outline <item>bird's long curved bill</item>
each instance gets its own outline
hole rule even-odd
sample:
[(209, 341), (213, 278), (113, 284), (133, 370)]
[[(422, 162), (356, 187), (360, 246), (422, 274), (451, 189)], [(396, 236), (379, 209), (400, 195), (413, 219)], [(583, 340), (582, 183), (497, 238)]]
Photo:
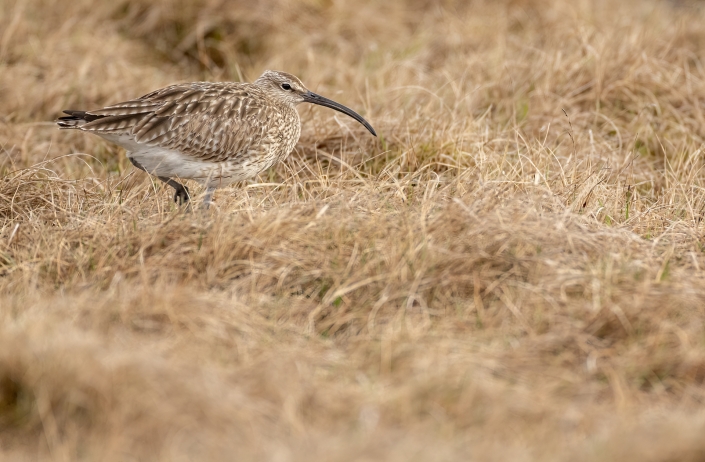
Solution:
[(309, 91), (309, 92), (303, 95), (304, 101), (315, 104), (334, 109), (351, 117), (361, 123), (372, 135), (377, 136), (375, 131), (371, 125), (361, 116), (354, 111), (334, 101)]

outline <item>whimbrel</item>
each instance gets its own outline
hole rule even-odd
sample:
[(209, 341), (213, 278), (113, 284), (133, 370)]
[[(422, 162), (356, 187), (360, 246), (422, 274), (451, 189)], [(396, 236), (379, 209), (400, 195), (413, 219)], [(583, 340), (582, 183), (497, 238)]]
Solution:
[(375, 136), (375, 131), (365, 119), (351, 109), (308, 90), (298, 78), (288, 73), (267, 70), (253, 83), (221, 83), (199, 82), (173, 85), (152, 92), (136, 99), (91, 111), (65, 110), (68, 116), (59, 118), (56, 122), (61, 129), (77, 129), (98, 135), (126, 149), (128, 157), (134, 166), (157, 177), (175, 189), (174, 201), (185, 204), (189, 199), (189, 190), (173, 178), (193, 179), (207, 187), (203, 206), (208, 207), (215, 189), (231, 183), (251, 178), (289, 156), (300, 136), (300, 119), (295, 108), (299, 103), (307, 102), (335, 109), (355, 119)]

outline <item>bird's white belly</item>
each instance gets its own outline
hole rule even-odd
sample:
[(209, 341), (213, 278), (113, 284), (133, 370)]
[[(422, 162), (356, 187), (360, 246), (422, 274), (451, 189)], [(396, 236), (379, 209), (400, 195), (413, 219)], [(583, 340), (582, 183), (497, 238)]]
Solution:
[(233, 161), (211, 162), (198, 159), (175, 150), (166, 149), (156, 146), (150, 146), (134, 142), (130, 137), (123, 135), (101, 135), (106, 139), (122, 146), (127, 150), (127, 156), (135, 160), (149, 173), (158, 176), (171, 178), (192, 179), (204, 185), (216, 187), (224, 186), (234, 182), (245, 180), (255, 176), (261, 171), (271, 166), (276, 159), (263, 159), (256, 155), (246, 155), (238, 156)]

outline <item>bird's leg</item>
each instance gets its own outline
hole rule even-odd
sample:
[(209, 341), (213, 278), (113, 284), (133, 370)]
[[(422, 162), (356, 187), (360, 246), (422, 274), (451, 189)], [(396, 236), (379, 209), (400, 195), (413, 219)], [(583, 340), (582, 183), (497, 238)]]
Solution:
[(164, 177), (157, 177), (163, 182), (175, 189), (174, 201), (179, 205), (185, 204), (189, 201), (190, 197), (188, 188), (180, 183), (170, 178)]
[(213, 186), (207, 186), (207, 187), (204, 199), (202, 205), (202, 209), (206, 210), (207, 209), (208, 209), (212, 201), (212, 196), (217, 187)]
[[(174, 201), (180, 205), (184, 204), (188, 202), (190, 197), (189, 193), (189, 189), (185, 186), (170, 178), (158, 176), (157, 178), (168, 185), (175, 189)], [(139, 169), (144, 171), (149, 174), (149, 172), (138, 162), (134, 158), (128, 157), (132, 164)]]

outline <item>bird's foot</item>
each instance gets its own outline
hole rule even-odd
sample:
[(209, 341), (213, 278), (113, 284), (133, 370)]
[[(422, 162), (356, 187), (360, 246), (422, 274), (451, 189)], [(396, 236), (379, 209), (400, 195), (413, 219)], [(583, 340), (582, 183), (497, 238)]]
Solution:
[(179, 187), (175, 187), (175, 191), (174, 200), (176, 204), (181, 205), (186, 204), (190, 201), (190, 196), (188, 187), (179, 184)]

